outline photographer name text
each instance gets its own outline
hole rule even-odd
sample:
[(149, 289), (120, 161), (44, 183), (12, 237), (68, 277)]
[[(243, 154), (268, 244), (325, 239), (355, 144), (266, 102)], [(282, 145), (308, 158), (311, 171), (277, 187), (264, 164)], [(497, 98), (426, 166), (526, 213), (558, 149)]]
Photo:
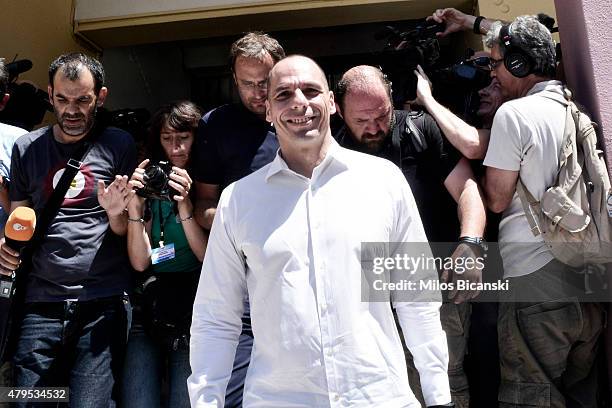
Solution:
[(377, 291), (423, 291), (427, 290), (432, 291), (451, 291), (455, 290), (462, 291), (468, 290), (487, 291), (506, 291), (510, 288), (508, 280), (498, 280), (495, 282), (473, 282), (466, 280), (458, 280), (454, 282), (441, 282), (438, 280), (413, 281), (409, 280), (402, 280), (395, 282), (389, 282), (381, 279), (372, 281), (372, 288)]

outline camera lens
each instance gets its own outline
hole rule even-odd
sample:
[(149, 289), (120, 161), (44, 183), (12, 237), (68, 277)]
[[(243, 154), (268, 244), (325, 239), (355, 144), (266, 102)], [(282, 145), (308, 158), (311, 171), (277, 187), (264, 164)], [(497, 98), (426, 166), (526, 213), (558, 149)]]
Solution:
[(167, 177), (165, 173), (162, 168), (157, 165), (152, 165), (146, 169), (143, 176), (144, 182), (150, 189), (159, 191), (166, 185)]

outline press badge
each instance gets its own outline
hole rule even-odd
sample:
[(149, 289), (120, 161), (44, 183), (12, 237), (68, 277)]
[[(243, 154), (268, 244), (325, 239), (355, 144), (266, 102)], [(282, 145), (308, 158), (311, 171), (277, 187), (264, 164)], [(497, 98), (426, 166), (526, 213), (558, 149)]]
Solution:
[(173, 243), (169, 243), (161, 247), (153, 249), (151, 255), (151, 264), (155, 265), (165, 261), (170, 260), (175, 258), (175, 249)]

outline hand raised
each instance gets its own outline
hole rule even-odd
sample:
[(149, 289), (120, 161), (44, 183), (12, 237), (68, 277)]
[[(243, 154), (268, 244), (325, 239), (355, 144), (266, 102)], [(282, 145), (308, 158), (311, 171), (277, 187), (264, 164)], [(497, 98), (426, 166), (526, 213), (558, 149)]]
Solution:
[(109, 217), (119, 215), (123, 212), (134, 193), (128, 187), (128, 176), (121, 176), (117, 175), (110, 185), (107, 188), (103, 180), (98, 180), (98, 202), (106, 211)]

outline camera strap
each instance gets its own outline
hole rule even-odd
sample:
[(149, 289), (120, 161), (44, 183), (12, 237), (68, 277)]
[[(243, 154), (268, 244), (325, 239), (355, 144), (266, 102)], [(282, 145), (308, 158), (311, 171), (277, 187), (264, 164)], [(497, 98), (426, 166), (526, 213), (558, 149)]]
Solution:
[(159, 247), (163, 247), (165, 239), (164, 238), (164, 231), (166, 218), (163, 215), (163, 211), (162, 204), (161, 200), (156, 200), (158, 205), (159, 221), (160, 234)]
[(164, 237), (165, 229), (165, 224), (167, 220), (173, 218), (178, 220), (176, 216), (174, 216), (174, 211), (171, 207), (169, 214), (164, 216), (163, 209), (163, 203), (162, 205), (163, 200), (154, 200), (157, 202), (159, 217), (160, 238), (159, 243), (159, 247), (163, 247), (165, 243), (165, 235)]
[(52, 193), (44, 206), (39, 212), (37, 219), (37, 224), (32, 241), (32, 246), (36, 246), (46, 233), (48, 228), (55, 217), (75, 176), (78, 172), (88, 154), (91, 150), (99, 133), (102, 131), (101, 126), (94, 125), (89, 135), (86, 136), (81, 145), (76, 148), (67, 161), (64, 171)]

